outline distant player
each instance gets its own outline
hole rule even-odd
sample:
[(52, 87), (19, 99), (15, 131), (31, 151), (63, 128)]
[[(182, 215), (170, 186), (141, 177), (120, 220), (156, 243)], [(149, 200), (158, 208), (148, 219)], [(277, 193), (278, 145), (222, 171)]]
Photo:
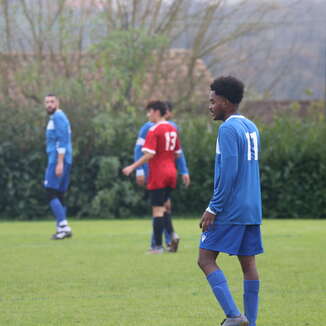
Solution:
[[(165, 215), (170, 225), (169, 230), (173, 230), (171, 235), (165, 228), (164, 230), (165, 240), (167, 247), (171, 252), (175, 252), (178, 250), (178, 246), (180, 238), (176, 232), (174, 232), (171, 215), (172, 215), (172, 210), (171, 199), (167, 198), (166, 202), (164, 204), (166, 211)], [(135, 162), (143, 155), (142, 148), (145, 142), (146, 137), (149, 130), (154, 124), (154, 123), (148, 120), (141, 128), (138, 134), (137, 140), (134, 149), (134, 160)], [(184, 184), (188, 187), (190, 184), (190, 178), (188, 169), (184, 153), (182, 152), (176, 161), (178, 170), (182, 177)], [(148, 174), (148, 164), (144, 164), (136, 169), (136, 181), (138, 185), (143, 186), (145, 185)], [(170, 120), (172, 117), (172, 104), (169, 102), (165, 102), (167, 110), (166, 112), (165, 119), (173, 126), (179, 131), (179, 129), (176, 123)], [(155, 248), (155, 239), (153, 234), (151, 240), (151, 248)]]
[[(243, 97), (244, 87), (243, 83), (233, 77), (220, 77), (211, 84), (210, 101), (209, 110), (214, 120), (222, 120), (223, 122), (219, 129), (216, 147), (216, 153), (214, 187), (214, 192), (208, 207), (202, 216), (200, 223), (203, 232), (201, 236), (198, 263), (200, 267), (205, 274), (215, 296), (226, 316), (222, 326), (256, 326), (258, 306), (259, 278), (254, 256), (263, 252), (260, 228), (262, 217), (259, 165), (259, 157), (260, 143), (259, 132), (254, 123), (238, 113), (238, 107)], [(244, 305), (245, 315), (241, 314), (230, 292), (225, 276), (217, 263), (217, 259), (220, 252), (238, 256), (244, 276)]]
[(150, 251), (153, 253), (163, 253), (162, 240), (163, 229), (166, 228), (169, 233), (172, 233), (171, 225), (166, 216), (166, 208), (164, 205), (168, 198), (172, 190), (176, 187), (177, 179), (177, 172), (175, 164), (176, 157), (181, 154), (181, 150), (179, 140), (177, 129), (165, 120), (166, 110), (166, 106), (164, 102), (158, 101), (152, 101), (147, 106), (149, 120), (154, 123), (147, 135), (142, 148), (144, 155), (131, 165), (123, 169), (123, 173), (128, 176), (136, 169), (149, 161), (149, 170), (147, 184), (152, 207), (153, 225), (153, 231), (155, 242), (155, 247)]
[(52, 237), (53, 240), (59, 240), (71, 237), (72, 235), (71, 229), (68, 225), (66, 214), (66, 208), (64, 202), (64, 195), (68, 188), (72, 161), (72, 154), (71, 131), (70, 123), (66, 115), (59, 107), (59, 100), (55, 95), (50, 94), (45, 97), (45, 105), (49, 118), (46, 130), (46, 150), (48, 157), (48, 163), (45, 175), (44, 185), (46, 189), (50, 206), (56, 219), (56, 232)]

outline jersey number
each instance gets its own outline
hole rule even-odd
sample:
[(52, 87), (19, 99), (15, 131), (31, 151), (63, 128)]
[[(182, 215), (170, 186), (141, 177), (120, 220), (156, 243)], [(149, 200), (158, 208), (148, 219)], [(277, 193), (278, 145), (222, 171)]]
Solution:
[(257, 134), (256, 132), (248, 133), (247, 131), (246, 135), (248, 146), (247, 158), (249, 161), (253, 159), (256, 160), (258, 160), (258, 141)]
[(166, 139), (165, 146), (165, 150), (168, 151), (172, 151), (174, 150), (176, 146), (177, 134), (176, 132), (166, 132), (165, 135), (165, 141)]

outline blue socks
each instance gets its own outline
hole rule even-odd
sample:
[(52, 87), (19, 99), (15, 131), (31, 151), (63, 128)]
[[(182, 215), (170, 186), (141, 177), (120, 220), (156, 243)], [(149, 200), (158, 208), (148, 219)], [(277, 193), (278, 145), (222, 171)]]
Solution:
[(258, 309), (258, 300), (259, 302), (258, 296), (260, 284), (260, 280), (244, 280), (243, 284), (244, 288), (244, 296), (243, 294), (244, 304), (245, 314), (249, 321), (249, 326), (256, 326), (256, 322)]
[(66, 220), (66, 216), (65, 209), (58, 198), (55, 198), (50, 201), (50, 206), (55, 217), (56, 218), (57, 226), (59, 226), (61, 222)]
[(223, 310), (226, 316), (231, 318), (240, 316), (240, 312), (235, 303), (228, 286), (226, 278), (221, 270), (216, 270), (207, 276), (207, 279), (210, 285), (215, 296)]

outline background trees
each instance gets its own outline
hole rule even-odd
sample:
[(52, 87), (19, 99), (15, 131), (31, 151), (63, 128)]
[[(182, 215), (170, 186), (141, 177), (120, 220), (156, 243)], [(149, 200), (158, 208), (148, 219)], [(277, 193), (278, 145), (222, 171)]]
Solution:
[[(142, 108), (147, 100), (155, 98), (168, 99), (174, 103), (178, 122), (182, 127), (182, 141), (192, 175), (192, 187), (186, 191), (181, 186), (176, 194), (179, 199), (175, 208), (177, 212), (188, 213), (204, 209), (211, 192), (213, 158), (216, 126), (210, 124), (205, 114), (208, 86), (213, 76), (231, 73), (243, 79), (248, 86), (247, 98), (267, 98), (279, 94), (287, 94), (291, 97), (321, 95), (322, 60), (318, 64), (318, 70), (312, 69), (315, 56), (314, 47), (318, 42), (318, 54), (322, 53), (321, 39), (326, 30), (315, 28), (312, 34), (305, 15), (310, 12), (316, 18), (325, 4), (316, 0), (305, 5), (300, 1), (266, 1), (244, 0), (240, 1), (152, 0), (0, 0), (0, 168), (1, 172), (0, 185), (3, 195), (0, 199), (0, 215), (5, 218), (14, 217), (30, 219), (47, 215), (47, 207), (42, 188), (42, 174), (45, 165), (44, 140), (43, 134), (47, 117), (42, 104), (44, 95), (50, 92), (58, 94), (62, 105), (72, 121), (75, 165), (69, 200), (70, 214), (82, 217), (125, 217), (146, 214), (146, 205), (142, 193), (132, 182), (120, 174), (120, 168), (132, 160), (132, 150), (138, 129), (145, 119)], [(323, 142), (324, 133), (323, 114), (316, 119), (306, 122), (283, 119), (270, 126), (264, 126), (264, 151), (262, 161), (265, 212), (270, 216), (293, 217), (309, 215), (308, 204), (304, 199), (308, 191), (318, 195), (318, 204), (312, 213), (316, 217), (325, 216), (325, 185), (323, 179), (317, 177), (324, 172), (324, 151), (317, 145)], [(296, 29), (305, 37), (293, 41), (291, 30), (296, 22), (303, 23)], [(313, 182), (305, 182), (306, 187), (299, 187), (301, 180), (307, 180), (312, 168), (314, 172)], [(307, 144), (302, 151), (297, 151), (301, 144)], [(316, 20), (317, 26), (324, 24), (324, 20)]]

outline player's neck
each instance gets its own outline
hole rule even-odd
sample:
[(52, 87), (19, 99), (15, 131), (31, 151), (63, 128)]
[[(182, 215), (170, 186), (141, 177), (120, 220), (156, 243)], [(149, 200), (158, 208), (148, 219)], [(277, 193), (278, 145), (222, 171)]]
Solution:
[(230, 117), (233, 115), (234, 115), (238, 114), (238, 111), (237, 110), (233, 110), (229, 112), (225, 115), (223, 122), (224, 121), (225, 121)]
[(161, 117), (157, 119), (153, 122), (155, 123), (159, 123), (167, 120), (163, 117)]

